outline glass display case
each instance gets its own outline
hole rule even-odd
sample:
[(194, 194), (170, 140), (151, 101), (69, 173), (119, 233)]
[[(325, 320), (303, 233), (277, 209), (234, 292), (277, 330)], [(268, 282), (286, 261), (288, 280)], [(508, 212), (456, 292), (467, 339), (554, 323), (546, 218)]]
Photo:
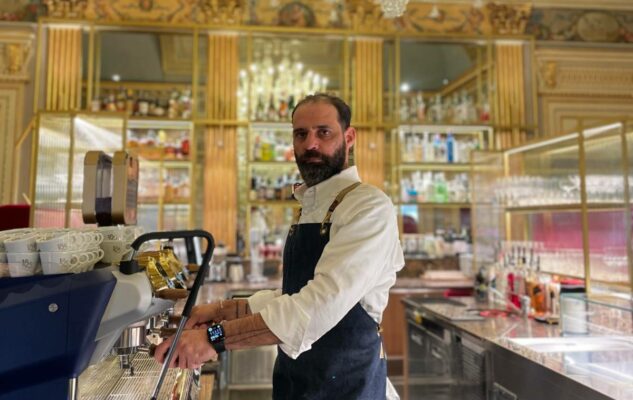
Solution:
[(167, 120), (152, 120), (131, 118), (128, 122), (126, 148), (129, 152), (138, 156), (139, 160), (138, 224), (148, 231), (188, 229), (191, 225), (193, 217), (192, 212), (192, 180), (194, 176), (195, 157), (194, 152), (193, 124), (187, 121)]
[[(575, 132), (513, 148), (502, 153), (504, 169), (503, 178), (491, 180), (491, 174), (499, 175), (499, 169), (478, 171), (480, 185), (473, 187), (473, 192), (486, 197), (499, 208), (481, 208), (475, 213), (491, 222), (485, 233), (489, 232), (498, 221), (496, 237), (501, 238), (502, 243), (494, 243), (479, 233), (475, 242), (478, 253), (494, 254), (497, 261), (511, 259), (530, 259), (533, 267), (540, 271), (562, 277), (583, 279), (586, 292), (604, 289), (631, 293), (631, 210), (628, 205), (630, 184), (629, 161), (626, 150), (630, 147), (630, 125), (618, 122), (587, 128), (580, 126)], [(493, 212), (500, 209), (504, 216), (500, 219)], [(473, 207), (481, 207), (486, 202), (475, 202)]]
[(125, 116), (121, 114), (67, 113), (42, 112), (38, 115), (35, 144), (32, 163), (35, 167), (35, 174), (31, 180), (31, 196), (32, 204), (31, 227), (76, 227), (84, 225), (81, 210), (84, 174), (83, 173), (85, 152), (97, 149), (110, 154), (124, 147)]

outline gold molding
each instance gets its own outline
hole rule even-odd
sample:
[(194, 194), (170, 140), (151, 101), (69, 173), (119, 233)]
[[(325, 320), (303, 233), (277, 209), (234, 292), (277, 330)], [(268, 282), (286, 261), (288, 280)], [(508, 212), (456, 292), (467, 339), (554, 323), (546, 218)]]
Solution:
[(0, 31), (0, 81), (18, 81), (27, 82), (30, 80), (29, 67), (34, 54), (34, 33), (27, 31), (19, 31)]
[(44, 3), (47, 9), (47, 15), (54, 18), (79, 19), (83, 19), (86, 11), (88, 0), (44, 0)]
[(580, 50), (542, 49), (535, 52), (535, 57), (538, 75), (538, 94), (543, 95), (551, 95), (617, 97), (630, 98), (633, 91), (633, 54), (627, 51), (586, 49)]

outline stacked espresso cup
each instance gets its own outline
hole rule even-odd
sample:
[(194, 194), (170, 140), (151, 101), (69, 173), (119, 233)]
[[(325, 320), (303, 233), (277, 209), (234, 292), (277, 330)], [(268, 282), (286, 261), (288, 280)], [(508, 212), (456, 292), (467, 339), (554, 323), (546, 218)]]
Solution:
[(29, 228), (0, 231), (0, 277), (21, 277), (42, 274), (46, 275), (85, 272), (93, 269), (96, 263), (100, 261), (107, 265), (117, 265), (121, 260), (128, 259), (132, 254), (131, 243), (141, 232), (138, 227), (91, 227), (71, 229), (49, 228)]

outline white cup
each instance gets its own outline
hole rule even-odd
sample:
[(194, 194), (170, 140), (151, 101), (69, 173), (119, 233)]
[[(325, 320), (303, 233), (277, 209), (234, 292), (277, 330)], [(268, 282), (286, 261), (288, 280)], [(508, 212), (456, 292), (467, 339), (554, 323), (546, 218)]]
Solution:
[(242, 264), (231, 264), (229, 267), (229, 278), (230, 282), (241, 282), (244, 278), (244, 270)]
[(103, 249), (100, 248), (86, 252), (80, 253), (80, 262), (77, 268), (80, 272), (84, 272), (92, 269), (97, 262), (103, 258), (104, 254)]
[(69, 232), (65, 232), (59, 234), (55, 236), (45, 238), (37, 241), (37, 246), (40, 252), (62, 252), (71, 251), (76, 248), (80, 247), (79, 236), (75, 233)]
[(132, 252), (132, 249), (129, 243), (124, 242), (120, 241), (103, 241), (101, 244), (101, 248), (103, 249), (104, 253), (102, 260), (105, 263), (110, 264), (114, 264), (118, 263), (126, 256)]
[(31, 253), (37, 251), (37, 247), (36, 243), (37, 235), (30, 233), (23, 236), (16, 236), (9, 239), (4, 242), (6, 249), (7, 253)]
[(35, 275), (41, 271), (39, 252), (29, 252), (27, 253), (8, 253), (7, 255), (9, 266), (9, 272), (12, 277), (18, 277)]
[(66, 273), (73, 272), (78, 268), (80, 262), (80, 258), (75, 252), (41, 252), (40, 256), (42, 264), (42, 270), (45, 275)]

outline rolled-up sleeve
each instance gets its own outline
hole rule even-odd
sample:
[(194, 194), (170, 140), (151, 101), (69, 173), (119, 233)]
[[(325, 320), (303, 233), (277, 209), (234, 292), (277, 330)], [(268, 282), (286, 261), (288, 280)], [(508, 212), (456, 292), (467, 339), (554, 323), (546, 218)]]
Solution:
[(335, 326), (368, 292), (375, 288), (378, 280), (384, 278), (386, 274), (392, 274), (395, 281), (394, 255), (400, 248), (397, 236), (397, 221), (391, 202), (386, 198), (374, 196), (374, 201), (358, 201), (343, 202), (336, 211), (343, 209), (338, 219), (334, 218), (329, 240), (316, 266), (314, 278), (296, 294), (280, 296), (269, 302), (260, 312), (269, 329), (282, 341), (280, 347), (289, 357), (296, 358), (303, 352), (310, 349), (313, 343)]
[(248, 304), (250, 308), (252, 313), (258, 313), (270, 302), (281, 295), (281, 289), (277, 289), (275, 290), (261, 290), (257, 292), (248, 298)]

